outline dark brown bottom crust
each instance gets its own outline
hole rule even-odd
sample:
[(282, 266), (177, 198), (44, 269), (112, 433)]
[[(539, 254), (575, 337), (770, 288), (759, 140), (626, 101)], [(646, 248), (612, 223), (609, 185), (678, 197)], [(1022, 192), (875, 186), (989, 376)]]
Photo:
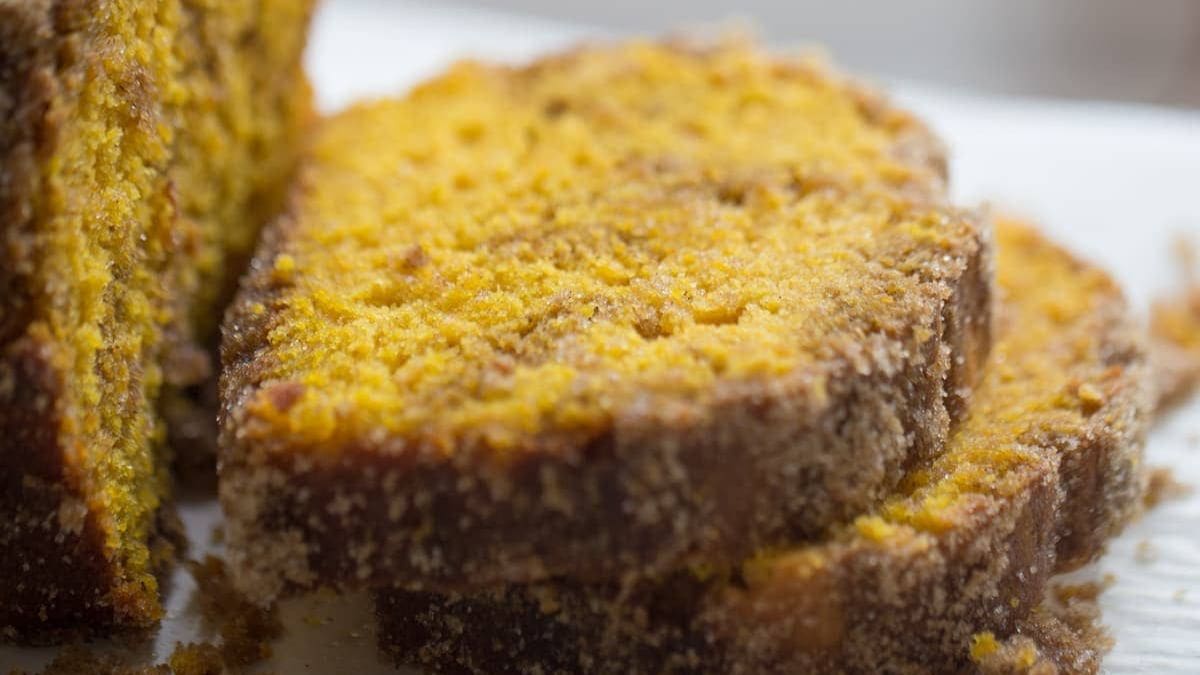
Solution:
[[(0, 585), (0, 640), (29, 644), (45, 644), (122, 632), (138, 632), (156, 624), (161, 613), (156, 593), (136, 584), (123, 583), (105, 551), (105, 535), (81, 492), (73, 487), (73, 473), (63, 449), (59, 447), (57, 400), (61, 387), (46, 352), (37, 340), (24, 339), (11, 346), (0, 358), (0, 436), (6, 440), (5, 452), (0, 452)], [(151, 535), (151, 552), (160, 578), (186, 542), (172, 504), (162, 505)]]
[[(113, 637), (141, 639), (157, 626), (162, 611), (156, 596), (152, 599), (141, 589), (122, 588), (111, 562), (103, 555), (103, 539), (89, 517), (80, 536), (45, 537), (46, 514), (57, 511), (53, 491), (35, 491), (25, 493), (31, 500), (28, 507), (15, 517), (6, 506), (0, 508), (0, 517), (15, 524), (41, 522), (41, 534), (32, 536), (27, 532), (22, 536), (9, 540), (15, 529), (0, 528), (0, 547), (6, 550), (11, 542), (18, 542), (19, 553), (0, 560), (0, 641), (29, 646), (43, 646)], [(187, 542), (174, 503), (169, 503), (160, 508), (149, 540), (155, 575), (161, 588), (176, 563), (186, 554)]]
[[(984, 509), (967, 539), (939, 540), (934, 551), (921, 546), (882, 552), (869, 546), (836, 547), (820, 583), (776, 584), (775, 594), (747, 591), (745, 582), (736, 578), (705, 580), (684, 572), (665, 581), (623, 589), (618, 586), (586, 586), (565, 582), (517, 586), (465, 596), (395, 590), (376, 593), (380, 646), (398, 665), (415, 665), (441, 673), (630, 673), (955, 672), (969, 668), (971, 635), (986, 630), (1005, 637), (1023, 631), (1054, 570), (1073, 567), (1076, 560), (1094, 556), (1135, 507), (1119, 490), (1123, 477), (1109, 485), (1089, 480), (1067, 480), (1053, 460), (1028, 468), (1022, 495)], [(1137, 440), (1122, 436), (1079, 449), (1090, 474), (1110, 476), (1101, 466), (1115, 455), (1131, 461)], [(1068, 547), (1077, 557), (1055, 563), (1063, 517), (1094, 523), (1097, 511), (1113, 519)], [(1117, 498), (1110, 506), (1093, 506)]]
[[(995, 514), (1008, 537), (997, 537), (994, 546), (960, 545), (937, 551), (912, 550), (903, 554), (911, 569), (905, 570), (860, 550), (840, 557), (833, 587), (781, 593), (777, 606), (768, 606), (772, 598), (743, 601), (737, 579), (705, 582), (683, 573), (663, 583), (630, 589), (586, 587), (563, 583), (513, 587), (485, 594), (454, 596), (393, 590), (376, 594), (380, 647), (399, 665), (417, 666), (445, 674), (539, 674), (543, 673), (650, 674), (788, 673), (799, 672), (902, 673), (953, 672), (967, 666), (969, 637), (982, 627), (1007, 636), (1025, 610), (1036, 603), (1052, 566), (1054, 483), (1043, 480), (1013, 512)], [(819, 594), (843, 596), (842, 612), (830, 617)]]
[(159, 402), (160, 413), (167, 427), (167, 443), (171, 453), (172, 472), (177, 482), (186, 489), (216, 495), (217, 424), (216, 420), (218, 408), (216, 378), (211, 378), (194, 385), (165, 390)]

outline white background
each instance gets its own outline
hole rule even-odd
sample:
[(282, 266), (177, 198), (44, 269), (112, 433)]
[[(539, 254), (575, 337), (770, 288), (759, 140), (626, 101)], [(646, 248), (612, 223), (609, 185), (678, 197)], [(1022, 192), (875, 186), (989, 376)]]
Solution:
[[(1056, 238), (1111, 270), (1123, 281), (1135, 306), (1143, 313), (1150, 299), (1178, 280), (1169, 250), (1177, 234), (1191, 232), (1200, 239), (1200, 114), (1116, 105), (987, 98), (904, 83), (889, 84), (896, 98), (926, 117), (952, 148), (954, 189), (962, 204), (990, 202), (1039, 219)], [(392, 2), (340, 2), (327, 5), (316, 25), (308, 60), (323, 109), (332, 112), (358, 97), (396, 93), (463, 55), (519, 60), (594, 33), (575, 27), (490, 12)], [(1127, 531), (1086, 575), (1116, 574), (1117, 584), (1101, 597), (1106, 619), (1118, 641), (1104, 668), (1113, 673), (1200, 673), (1200, 495), (1163, 505)], [(287, 634), (275, 647), (276, 657), (263, 669), (281, 673), (393, 673), (376, 659), (369, 603), (363, 595), (345, 597), (319, 596), (290, 602), (283, 608)], [(1200, 402), (1171, 415), (1150, 438), (1148, 453), (1151, 464), (1173, 466), (1179, 479), (1200, 487)], [(211, 639), (194, 612), (194, 582), (181, 570), (172, 579), (167, 618), (154, 643), (137, 651), (143, 659), (166, 658), (176, 641)], [(197, 555), (211, 549), (211, 530), (219, 518), (211, 500), (185, 502), (183, 512)], [(55, 652), (0, 647), (0, 673), (11, 667), (40, 668)]]
[[(621, 29), (664, 31), (684, 23), (743, 17), (758, 24), (765, 39), (777, 44), (811, 39), (829, 47), (841, 62), (856, 71), (961, 85), (992, 93), (1084, 97), (1200, 106), (1200, 3), (1190, 0), (954, 0), (855, 0), (849, 3), (818, 0), (606, 0), (602, 2), (565, 2), (561, 0), (468, 0), (473, 4)], [(338, 2), (371, 2), (380, 0), (334, 0)]]

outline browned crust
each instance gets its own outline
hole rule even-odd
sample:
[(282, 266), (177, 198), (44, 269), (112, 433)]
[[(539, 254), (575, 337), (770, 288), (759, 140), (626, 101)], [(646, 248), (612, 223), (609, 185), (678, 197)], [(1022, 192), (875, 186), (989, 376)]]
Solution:
[(1103, 361), (1095, 371), (1109, 371), (1112, 394), (1079, 431), (1025, 440), (1040, 456), (1014, 476), (1022, 487), (1011, 500), (983, 494), (947, 533), (888, 539), (885, 545), (854, 536), (813, 547), (822, 562), (806, 568), (803, 556), (777, 576), (755, 585), (735, 578), (703, 582), (684, 572), (661, 584), (625, 589), (563, 582), (518, 586), (467, 597), (390, 590), (376, 595), (381, 647), (398, 661), (447, 673), (863, 672), (955, 672), (966, 667), (971, 634), (985, 629), (1006, 636), (1042, 598), (1049, 575), (1097, 555), (1108, 537), (1126, 521), (1139, 502), (1141, 445), (1150, 410), (1149, 372), (1141, 341), (1115, 288), (1111, 299), (1083, 328), (1102, 337)]
[[(485, 452), (436, 453), (410, 448), (403, 439), (366, 440), (335, 449), (287, 447), (283, 442), (246, 442), (240, 430), (254, 422), (245, 404), (262, 389), (287, 404), (290, 384), (263, 382), (273, 316), (270, 310), (286, 290), (271, 273), (272, 263), (294, 234), (295, 221), (286, 215), (271, 226), (226, 321), (222, 379), (221, 496), (227, 516), (231, 563), (244, 590), (266, 601), (287, 587), (380, 585), (403, 580), (414, 587), (449, 590), (564, 575), (594, 579), (660, 573), (693, 559), (733, 562), (764, 545), (810, 539), (876, 502), (893, 486), (909, 463), (928, 457), (944, 443), (952, 413), (959, 413), (990, 343), (990, 259), (980, 228), (965, 225), (962, 214), (946, 213), (966, 234), (948, 250), (931, 251), (922, 273), (921, 308), (860, 340), (833, 344), (820, 368), (768, 383), (725, 387), (710, 408), (676, 401), (623, 416), (598, 437), (530, 439), (537, 447), (506, 464)], [(897, 153), (925, 169), (931, 178), (918, 200), (940, 199), (945, 166), (940, 146), (916, 120), (898, 113), (858, 86), (845, 85), (869, 119), (898, 130)], [(815, 401), (812, 382), (823, 377), (829, 384), (827, 401)], [(306, 189), (301, 175), (296, 196)]]
[(0, 248), (0, 300), (3, 304), (0, 313), (0, 345), (8, 345), (24, 332), (30, 318), (30, 291), (26, 277), (32, 244), (28, 230), (32, 215), (28, 199), (37, 181), (38, 137), (42, 120), (54, 88), (49, 38), (51, 31), (46, 7), (48, 3), (44, 1), (19, 4), (7, 3), (0, 6)]
[(1025, 493), (1024, 501), (1005, 510), (992, 505), (980, 512), (978, 522), (992, 531), (978, 542), (947, 542), (930, 550), (920, 542), (882, 552), (863, 547), (845, 547), (815, 577), (774, 584), (770, 591), (750, 593), (734, 582), (699, 583), (683, 572), (664, 584), (627, 590), (562, 583), (507, 588), (492, 595), (454, 596), (396, 590), (376, 593), (380, 647), (400, 665), (418, 666), (440, 673), (572, 673), (951, 672), (965, 664), (967, 640), (979, 625), (1006, 633), (1019, 611), (1007, 603), (1010, 597), (1025, 605), (1039, 600), (1036, 588), (1047, 580), (1052, 562), (1052, 532), (1041, 524), (1053, 521), (1054, 482), (1044, 476)]
[(1064, 499), (1059, 508), (1056, 532), (1056, 572), (1070, 571), (1090, 562), (1103, 552), (1107, 542), (1141, 509), (1147, 476), (1143, 466), (1142, 446), (1157, 402), (1152, 363), (1148, 355), (1143, 332), (1128, 316), (1124, 303), (1115, 301), (1108, 306), (1099, 328), (1108, 338), (1105, 343), (1104, 359), (1111, 369), (1108, 375), (1114, 383), (1116, 395), (1103, 409), (1093, 416), (1079, 439), (1065, 441), (1079, 446), (1066, 454), (1059, 472)]

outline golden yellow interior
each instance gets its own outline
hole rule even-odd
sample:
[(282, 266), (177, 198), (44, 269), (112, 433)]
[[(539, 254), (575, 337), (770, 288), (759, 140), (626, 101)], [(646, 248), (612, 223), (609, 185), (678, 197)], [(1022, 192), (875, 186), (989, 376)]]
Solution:
[(196, 246), (190, 264), (180, 270), (191, 309), (186, 315), (194, 334), (202, 343), (213, 338), (221, 318), (220, 305), (227, 300), (238, 273), (251, 256), (261, 225), (280, 210), (295, 160), (302, 147), (301, 132), (310, 120), (310, 92), (296, 65), (304, 44), (313, 0), (271, 0), (206, 2), (199, 0), (182, 1), (184, 27), (173, 44), (181, 68), (173, 85), (184, 101), (175, 112), (175, 124), (186, 131), (178, 136), (170, 173), (182, 222), (179, 226), (183, 238)]
[(163, 378), (156, 359), (171, 290), (163, 283), (170, 262), (173, 210), (164, 174), (175, 132), (159, 116), (160, 83), (168, 80), (173, 64), (168, 37), (177, 28), (178, 14), (160, 3), (113, 2), (99, 4), (94, 15), (82, 8), (58, 17), (58, 31), (72, 35), (65, 41), (75, 47), (59, 49), (61, 88), (47, 115), (58, 120), (55, 151), (42, 166), (42, 189), (38, 203), (42, 285), (47, 297), (46, 322), (66, 377), (66, 414), (63, 423), (70, 466), (79, 471), (86, 485), (91, 512), (102, 514), (110, 555), (128, 570), (122, 581), (133, 596), (154, 590), (146, 541), (164, 487), (152, 441), (158, 437), (152, 403)]
[[(203, 339), (213, 322), (228, 249), (244, 256), (264, 214), (254, 200), (276, 199), (289, 153), (271, 149), (292, 140), (307, 90), (284, 91), (267, 80), (295, 84), (309, 1), (276, 1), (110, 0), (62, 6), (57, 12), (58, 90), (46, 114), (54, 148), (41, 166), (40, 189), (32, 198), (38, 230), (36, 288), (44, 295), (42, 324), (48, 332), (65, 383), (63, 433), (67, 464), (84, 487), (89, 509), (106, 533), (107, 552), (119, 574), (115, 603), (131, 612), (155, 612), (156, 585), (148, 542), (166, 485), (161, 426), (154, 409), (165, 378), (161, 362), (165, 349)], [(189, 313), (206, 318), (207, 323), (190, 326)]]
[(274, 279), (286, 288), (273, 307), (253, 308), (273, 315), (267, 378), (304, 384), (304, 394), (278, 411), (269, 392), (251, 406), (273, 436), (282, 432), (316, 443), (380, 431), (408, 435), (450, 449), (466, 436), (497, 450), (515, 449), (530, 433), (549, 429), (572, 433), (602, 425), (618, 409), (661, 394), (707, 397), (715, 380), (743, 380), (791, 372), (812, 362), (830, 336), (874, 331), (914, 296), (914, 250), (936, 250), (967, 227), (930, 208), (917, 208), (898, 195), (908, 189), (936, 193), (928, 169), (898, 156), (898, 137), (912, 122), (898, 113), (874, 118), (863, 102), (813, 67), (775, 59), (741, 44), (701, 50), (642, 43), (578, 51), (519, 70), (463, 63), (402, 99), (362, 105), (327, 123), (304, 170), (289, 243), (273, 263)]

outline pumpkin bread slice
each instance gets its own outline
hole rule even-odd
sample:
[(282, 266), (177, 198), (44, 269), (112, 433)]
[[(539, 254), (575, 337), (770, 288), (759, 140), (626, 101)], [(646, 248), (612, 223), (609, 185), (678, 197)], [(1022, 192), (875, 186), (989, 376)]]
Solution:
[(212, 372), (205, 356), (214, 341), (223, 290), (250, 256), (259, 225), (279, 203), (296, 157), (301, 129), (310, 115), (310, 94), (299, 64), (312, 4), (307, 0), (0, 0), (0, 576), (0, 636), (29, 642), (153, 625), (161, 613), (156, 573), (166, 554), (158, 521), (167, 495), (165, 429), (157, 408), (161, 400), (188, 401)]
[(910, 465), (940, 449), (989, 343), (990, 274), (986, 243), (974, 218), (943, 207), (943, 163), (929, 134), (912, 118), (811, 64), (774, 57), (746, 44), (633, 43), (581, 49), (516, 68), (464, 63), (401, 99), (364, 104), (324, 124), (300, 173), (289, 212), (273, 226), (228, 321), (224, 349), (221, 494), (233, 567), (242, 588), (266, 600), (289, 586), (393, 584), (446, 589), (563, 575), (593, 579), (666, 570), (692, 559), (736, 561), (762, 546), (811, 538), (878, 501)]
[(1106, 274), (1074, 259), (1026, 227), (1010, 223), (998, 228), (998, 315), (993, 355), (967, 415), (940, 457), (911, 471), (895, 495), (821, 542), (761, 553), (733, 568), (695, 567), (653, 582), (586, 585), (564, 580), (458, 595), (392, 590), (377, 594), (381, 646), (398, 661), (445, 673), (635, 673), (958, 672), (967, 670), (974, 634), (1007, 635), (1042, 599), (1048, 577), (1091, 560), (1137, 508), (1142, 486), (1141, 445), (1151, 408), (1150, 376), (1144, 347), (1117, 286)]

